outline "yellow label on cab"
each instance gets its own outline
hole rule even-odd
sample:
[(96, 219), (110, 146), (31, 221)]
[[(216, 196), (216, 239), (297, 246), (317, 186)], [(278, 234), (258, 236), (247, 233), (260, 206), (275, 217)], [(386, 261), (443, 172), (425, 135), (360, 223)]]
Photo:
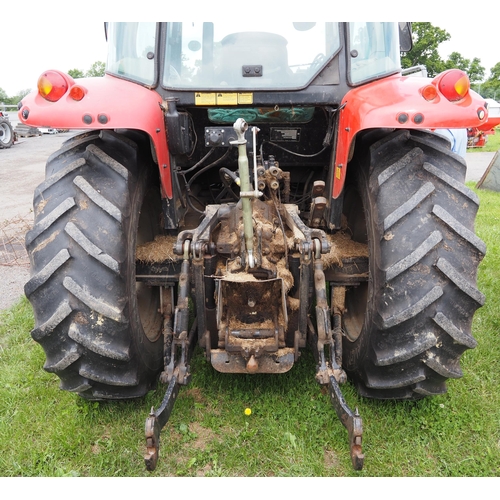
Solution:
[(215, 93), (199, 92), (195, 92), (195, 105), (200, 106), (211, 106), (218, 105), (222, 106), (239, 105), (249, 105), (253, 104), (253, 93), (231, 93), (219, 92)]
[(236, 93), (218, 93), (216, 94), (217, 100), (217, 105), (237, 105), (238, 103), (238, 94)]
[(248, 105), (253, 104), (253, 93), (239, 93), (238, 96), (238, 104), (244, 105)]
[(216, 105), (216, 93), (208, 93), (196, 92), (195, 95), (195, 105), (207, 106), (212, 105)]

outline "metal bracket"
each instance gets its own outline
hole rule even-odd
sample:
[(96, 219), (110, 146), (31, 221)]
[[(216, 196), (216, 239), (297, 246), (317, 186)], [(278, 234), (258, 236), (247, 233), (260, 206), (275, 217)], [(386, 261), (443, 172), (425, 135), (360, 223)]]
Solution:
[(351, 460), (355, 470), (362, 470), (364, 462), (364, 455), (362, 452), (362, 420), (356, 407), (354, 414), (347, 404), (342, 394), (339, 386), (334, 376), (332, 374), (329, 378), (329, 390), (331, 403), (334, 407), (338, 417), (348, 432), (349, 437)]
[[(156, 412), (152, 407), (145, 424), (146, 452), (144, 459), (147, 470), (153, 471), (156, 467), (159, 454), (160, 442), (160, 432), (167, 423), (171, 413), (181, 385), (186, 385), (190, 382), (189, 363), (194, 346), (195, 332), (197, 328), (197, 321), (195, 320), (189, 334), (188, 338), (180, 341), (174, 341), (172, 348), (172, 359), (170, 365), (165, 370), (169, 376), (169, 384), (161, 405)], [(180, 359), (174, 359), (175, 349), (176, 342), (181, 348), (181, 354)], [(174, 368), (172, 369), (175, 360), (176, 362)]]
[[(343, 341), (339, 337), (340, 321), (340, 313), (335, 320), (334, 329), (331, 328), (330, 315), (326, 292), (326, 284), (322, 261), (316, 258), (314, 262), (314, 281), (316, 300), (316, 315), (317, 331), (309, 320), (310, 342), (318, 364), (316, 378), (320, 384), (328, 384), (331, 402), (339, 418), (348, 431), (349, 437), (351, 460), (355, 470), (361, 470), (364, 462), (364, 456), (361, 449), (362, 441), (362, 421), (357, 409), (354, 414), (347, 404), (338, 385), (346, 381), (346, 375), (341, 366), (341, 353), (335, 343)], [(325, 356), (325, 348), (329, 348), (329, 362)]]
[(188, 334), (189, 310), (188, 306), (189, 286), (189, 262), (188, 258), (189, 240), (185, 240), (184, 259), (179, 280), (179, 294), (174, 316), (174, 324), (172, 329), (170, 310), (165, 311), (165, 343), (164, 370), (160, 376), (160, 382), (168, 382), (168, 387), (162, 402), (157, 411), (152, 408), (145, 424), (146, 452), (144, 459), (147, 470), (152, 471), (156, 468), (159, 454), (160, 440), (160, 432), (168, 421), (181, 385), (187, 385), (190, 380), (190, 368), (189, 363), (195, 343), (195, 335), (198, 325), (196, 318)]
[(146, 467), (148, 471), (153, 471), (156, 467), (159, 454), (160, 438), (160, 433), (162, 429), (167, 423), (174, 405), (180, 386), (177, 381), (175, 374), (171, 379), (162, 402), (156, 413), (152, 407), (149, 417), (146, 420), (145, 427), (145, 431), (147, 451), (144, 457)]

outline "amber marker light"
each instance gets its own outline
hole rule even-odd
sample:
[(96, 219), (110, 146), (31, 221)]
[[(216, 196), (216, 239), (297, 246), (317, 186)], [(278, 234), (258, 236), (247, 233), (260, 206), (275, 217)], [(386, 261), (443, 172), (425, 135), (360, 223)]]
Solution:
[(427, 101), (431, 101), (435, 99), (437, 96), (437, 90), (435, 86), (433, 85), (426, 85), (421, 91), (422, 95)]
[(439, 80), (438, 86), (440, 91), (444, 96), (447, 99), (452, 102), (461, 100), (468, 94), (470, 87), (469, 77), (462, 71), (457, 69), (453, 69), (443, 73)]
[(70, 88), (69, 95), (72, 99), (76, 101), (80, 101), (83, 99), (87, 92), (85, 88), (79, 85), (75, 85)]
[(37, 85), (39, 93), (43, 98), (51, 102), (57, 102), (66, 92), (68, 90), (69, 84), (68, 80), (60, 72), (53, 70), (48, 70), (39, 77)]

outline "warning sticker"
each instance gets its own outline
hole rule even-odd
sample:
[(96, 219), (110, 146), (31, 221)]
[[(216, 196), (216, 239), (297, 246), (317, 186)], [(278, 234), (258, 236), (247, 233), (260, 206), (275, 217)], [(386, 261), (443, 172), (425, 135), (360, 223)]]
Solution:
[(237, 105), (238, 103), (238, 94), (236, 93), (218, 93), (216, 94), (217, 98), (217, 105)]
[(206, 106), (223, 105), (227, 106), (234, 105), (248, 105), (253, 104), (253, 93), (232, 93), (216, 92), (218, 93), (195, 92), (195, 105), (200, 106)]
[(206, 106), (211, 105), (216, 105), (216, 93), (206, 93), (196, 92), (195, 95), (195, 105), (202, 105)]
[(238, 104), (246, 105), (251, 104), (253, 104), (253, 93), (239, 93), (238, 96)]

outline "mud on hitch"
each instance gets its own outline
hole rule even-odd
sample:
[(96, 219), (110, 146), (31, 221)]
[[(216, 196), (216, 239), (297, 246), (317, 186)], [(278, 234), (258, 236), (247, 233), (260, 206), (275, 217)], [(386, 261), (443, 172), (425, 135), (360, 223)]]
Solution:
[[(341, 366), (342, 353), (341, 346), (340, 309), (338, 296), (342, 302), (346, 290), (341, 287), (332, 293), (332, 312), (328, 307), (325, 278), (322, 262), (309, 255), (314, 262), (314, 282), (316, 309), (316, 329), (308, 317), (307, 322), (308, 339), (317, 363), (316, 379), (320, 384), (328, 386), (331, 402), (340, 420), (348, 432), (351, 459), (354, 470), (361, 470), (364, 463), (364, 456), (362, 452), (362, 435), (363, 431), (362, 420), (357, 409), (353, 412), (347, 404), (343, 396), (339, 384), (346, 382), (346, 375)], [(190, 380), (190, 359), (197, 339), (196, 333), (199, 329), (197, 317), (188, 333), (188, 292), (191, 267), (189, 255), (190, 244), (186, 242), (183, 246), (184, 250), (184, 258), (179, 279), (179, 292), (174, 314), (170, 314), (171, 309), (170, 302), (173, 295), (167, 295), (164, 306), (165, 367), (160, 377), (160, 381), (167, 384), (167, 390), (160, 406), (156, 411), (152, 408), (145, 425), (146, 453), (144, 457), (147, 470), (154, 471), (159, 457), (160, 441), (160, 432), (167, 424), (181, 385), (187, 385)], [(254, 367), (251, 363), (252, 356), (246, 366), (247, 373), (253, 373)], [(300, 334), (296, 332), (296, 345), (300, 346)], [(209, 340), (204, 338), (208, 353), (210, 351)], [(330, 320), (333, 316), (333, 328)]]
[[(156, 411), (152, 408), (145, 424), (146, 447), (145, 464), (148, 471), (154, 471), (159, 457), (160, 441), (160, 433), (168, 422), (181, 385), (186, 385), (189, 381), (189, 360), (194, 346), (195, 330), (197, 326), (196, 319), (186, 340), (179, 339), (180, 335), (173, 341), (164, 343), (171, 354), (164, 359), (171, 359), (160, 379), (164, 382), (168, 379), (167, 390), (160, 406)], [(342, 394), (339, 383), (346, 382), (346, 375), (335, 360), (340, 355), (338, 346), (333, 341), (335, 327), (331, 335), (326, 341), (315, 334), (311, 336), (317, 343), (311, 346), (318, 362), (316, 378), (319, 383), (328, 386), (330, 400), (340, 420), (348, 432), (351, 459), (354, 470), (362, 470), (364, 462), (364, 455), (362, 451), (362, 437), (363, 431), (362, 420), (357, 409), (353, 412), (347, 404)], [(321, 305), (317, 305), (317, 317), (324, 319), (324, 326), (328, 326), (328, 315)], [(174, 361), (173, 353), (178, 352), (180, 347), (181, 356)], [(325, 345), (330, 355), (330, 362), (325, 359)], [(182, 308), (177, 307), (180, 317), (184, 312)], [(326, 331), (323, 327), (319, 331)], [(178, 322), (183, 322), (181, 317)]]
[[(300, 215), (297, 205), (286, 203), (290, 189), (289, 178), (274, 157), (265, 160), (253, 151), (253, 175), (251, 175), (247, 155), (246, 122), (239, 117), (234, 124), (236, 139), (229, 142), (238, 149), (238, 172), (229, 174), (226, 168), (220, 170), (227, 183), (236, 182), (240, 188), (239, 201), (232, 203), (205, 206), (199, 226), (179, 232), (173, 251), (182, 261), (178, 284), (177, 303), (173, 309), (173, 293), (164, 293), (164, 369), (159, 380), (169, 385), (163, 401), (157, 412), (152, 409), (146, 423), (147, 452), (145, 459), (148, 470), (154, 470), (158, 459), (160, 432), (168, 420), (180, 386), (188, 384), (190, 379), (190, 356), (196, 342), (203, 348), (207, 359), (216, 370), (225, 373), (282, 373), (290, 370), (300, 355), (300, 349), (309, 344), (317, 363), (316, 379), (321, 384), (328, 385), (332, 403), (342, 423), (348, 429), (352, 462), (357, 471), (363, 466), (361, 417), (347, 406), (339, 387), (347, 378), (342, 366), (342, 345), (341, 316), (345, 308), (345, 285), (334, 277), (327, 279), (333, 290), (330, 307), (324, 268), (324, 258), (335, 247), (334, 260), (342, 259), (337, 245), (333, 245), (319, 225), (322, 215), (324, 183), (315, 183), (313, 189), (315, 202), (307, 224)], [(189, 312), (188, 304), (190, 298), (196, 309), (196, 320), (188, 333)], [(252, 127), (254, 149), (258, 128)]]

